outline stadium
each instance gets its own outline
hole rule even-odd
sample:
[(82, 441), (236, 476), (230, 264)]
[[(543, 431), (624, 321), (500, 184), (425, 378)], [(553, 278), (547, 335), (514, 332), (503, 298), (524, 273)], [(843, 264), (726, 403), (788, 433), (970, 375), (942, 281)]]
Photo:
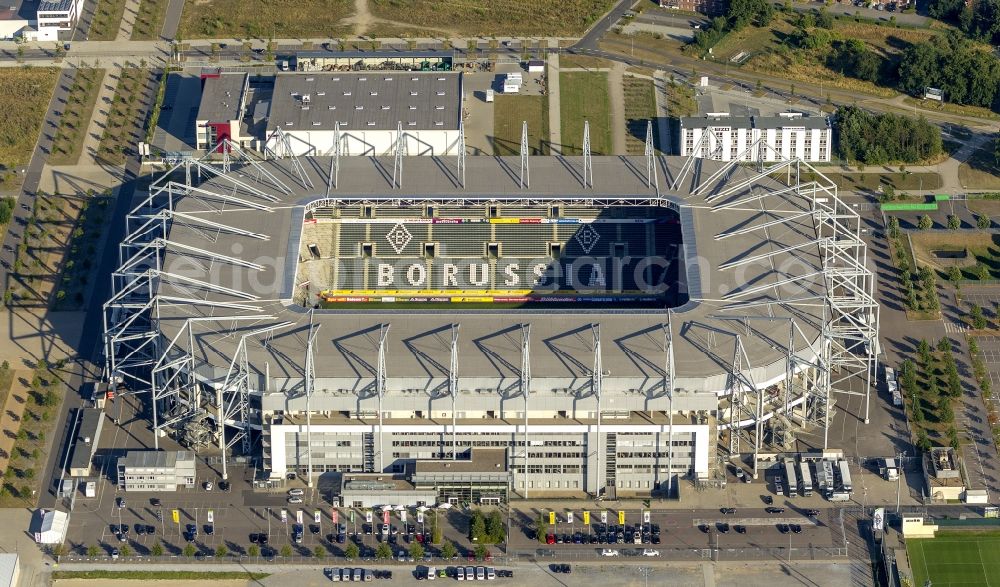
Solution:
[(629, 157), (289, 157), (261, 160), (230, 143), (207, 156), (176, 161), (150, 188), (148, 196), (130, 213), (111, 299), (104, 305), (107, 376), (120, 393), (144, 394), (155, 432), (201, 451), (255, 458), (261, 480), (279, 483), (293, 472), (312, 485), (322, 476), (371, 477), (366, 489), (414, 491), (438, 500), (490, 501), (544, 495), (612, 497), (670, 495), (682, 478), (710, 485), (723, 480), (726, 460), (741, 461), (753, 471), (808, 436), (812, 448), (824, 449), (837, 392), (867, 395), (876, 364), (878, 313), (858, 217), (829, 181), (799, 182), (808, 165), (798, 160), (752, 164), (663, 156)]

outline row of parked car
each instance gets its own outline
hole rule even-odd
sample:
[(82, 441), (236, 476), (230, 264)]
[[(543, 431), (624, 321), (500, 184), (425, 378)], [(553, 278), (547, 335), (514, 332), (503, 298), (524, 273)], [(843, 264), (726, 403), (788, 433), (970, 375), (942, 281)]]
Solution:
[(601, 524), (593, 524), (591, 533), (576, 532), (572, 534), (546, 534), (546, 544), (661, 544), (659, 524), (611, 525)]
[[(418, 580), (435, 580), (439, 578), (451, 578), (461, 581), (492, 580), (499, 578), (514, 578), (514, 571), (502, 569), (498, 570), (493, 567), (477, 566), (439, 568), (429, 567), (417, 571), (416, 576)], [(392, 570), (373, 570), (361, 568), (324, 568), (324, 575), (334, 582), (366, 582), (378, 579), (392, 579), (393, 575)]]

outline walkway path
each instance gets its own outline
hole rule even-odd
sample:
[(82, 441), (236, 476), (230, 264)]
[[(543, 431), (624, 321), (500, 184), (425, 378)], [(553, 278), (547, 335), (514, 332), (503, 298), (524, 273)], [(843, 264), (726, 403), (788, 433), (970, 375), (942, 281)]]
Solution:
[(614, 62), (608, 74), (608, 85), (610, 113), (610, 130), (612, 139), (611, 154), (624, 155), (628, 154), (626, 141), (628, 130), (625, 118), (625, 113), (623, 79), (626, 67), (622, 62)]
[(665, 71), (657, 70), (654, 74), (654, 90), (656, 102), (656, 124), (658, 136), (658, 150), (662, 153), (671, 154), (670, 137), (668, 110), (669, 105), (668, 82)]
[(126, 0), (123, 17), (114, 41), (122, 41), (129, 40), (136, 20), (138, 15), (140, 4), (140, 0)]
[(97, 165), (101, 137), (104, 131), (113, 102), (116, 87), (122, 71), (120, 67), (114, 67), (107, 70), (101, 82), (98, 97), (87, 129), (82, 152), (77, 165)]
[(561, 129), (560, 88), (560, 77), (559, 54), (551, 51), (548, 56), (547, 72), (548, 78), (548, 109), (549, 121), (550, 155), (562, 154)]

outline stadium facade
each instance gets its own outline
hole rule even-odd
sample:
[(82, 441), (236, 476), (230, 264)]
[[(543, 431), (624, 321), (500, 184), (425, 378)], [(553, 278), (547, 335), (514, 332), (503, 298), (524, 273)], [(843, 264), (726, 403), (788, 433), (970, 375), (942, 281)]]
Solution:
[[(645, 495), (670, 489), (681, 476), (708, 483), (722, 476), (725, 458), (743, 458), (753, 468), (806, 430), (816, 433), (824, 449), (836, 392), (867, 394), (875, 367), (878, 313), (858, 217), (828, 181), (798, 182), (804, 162), (787, 159), (765, 168), (678, 157), (399, 158), (288, 158), (262, 162), (230, 143), (215, 158), (185, 159), (152, 185), (147, 199), (130, 213), (112, 297), (105, 306), (107, 374), (122, 392), (148, 394), (155, 429), (196, 445), (259, 456), (265, 476), (280, 478), (293, 471), (311, 482), (320, 474), (375, 474), (429, 484), (442, 500), (517, 495)], [(473, 455), (504, 451), (477, 472)], [(466, 464), (448, 477), (449, 461)]]

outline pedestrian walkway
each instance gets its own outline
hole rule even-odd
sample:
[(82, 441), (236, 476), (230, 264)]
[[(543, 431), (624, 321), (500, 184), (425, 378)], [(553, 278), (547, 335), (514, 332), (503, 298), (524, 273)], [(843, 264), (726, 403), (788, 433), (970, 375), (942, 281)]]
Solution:
[(672, 154), (670, 142), (668, 102), (669, 98), (668, 93), (668, 83), (665, 72), (661, 70), (657, 70), (654, 75), (654, 89), (656, 104), (656, 125), (658, 137), (658, 149), (663, 154)]
[(120, 67), (114, 67), (107, 70), (100, 84), (98, 97), (87, 128), (82, 152), (78, 164), (83, 165), (97, 165), (100, 146), (100, 141), (106, 127), (108, 118), (114, 99), (117, 83), (122, 71)]
[(559, 79), (560, 75), (559, 54), (555, 52), (551, 52), (548, 56), (548, 102), (550, 149), (550, 155), (562, 155), (561, 129), (560, 88)]
[(610, 130), (612, 139), (611, 154), (618, 155), (628, 155), (626, 140), (628, 131), (625, 116), (624, 93), (623, 81), (625, 70), (625, 64), (615, 61), (608, 74), (608, 84), (610, 115)]
[(117, 34), (114, 41), (125, 41), (130, 39), (138, 14), (140, 5), (140, 0), (126, 0), (123, 17)]

